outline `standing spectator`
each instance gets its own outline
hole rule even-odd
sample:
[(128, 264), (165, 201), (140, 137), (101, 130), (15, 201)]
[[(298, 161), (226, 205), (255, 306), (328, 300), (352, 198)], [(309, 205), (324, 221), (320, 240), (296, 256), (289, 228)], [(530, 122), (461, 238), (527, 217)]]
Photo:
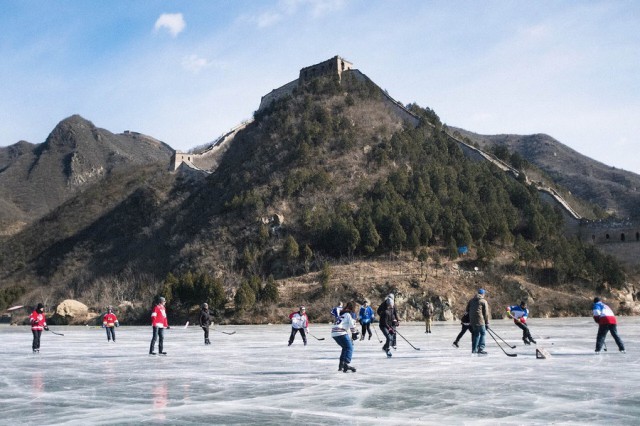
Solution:
[(422, 308), (422, 313), (425, 323), (425, 333), (431, 333), (432, 315), (433, 317), (434, 310), (433, 305), (427, 300), (425, 300), (425, 301)]
[(625, 348), (623, 342), (617, 333), (617, 321), (613, 312), (609, 306), (603, 303), (599, 297), (595, 297), (592, 308), (594, 321), (599, 324), (597, 336), (595, 352), (599, 354), (604, 344), (607, 333), (610, 332), (621, 353), (625, 353)]
[(485, 346), (485, 339), (486, 329), (489, 328), (490, 313), (490, 309), (485, 297), (485, 289), (479, 289), (475, 297), (468, 302), (466, 310), (469, 314), (472, 333), (472, 353), (484, 355), (488, 353), (484, 350)]
[(379, 326), (386, 339), (385, 343), (381, 349), (386, 352), (387, 357), (392, 357), (390, 347), (396, 348), (396, 328), (399, 324), (399, 321), (395, 304), (395, 296), (391, 293), (387, 297), (383, 303), (378, 307), (377, 312), (379, 316)]
[(108, 305), (107, 312), (103, 317), (102, 327), (106, 329), (107, 336), (107, 340), (109, 341), (113, 340), (114, 344), (116, 340), (115, 333), (115, 327), (119, 327), (119, 322), (116, 316), (113, 312), (113, 307)]
[(336, 320), (340, 317), (342, 309), (343, 309), (343, 303), (341, 300), (338, 305), (334, 307), (331, 311), (331, 315), (333, 316), (334, 320)]
[(44, 311), (44, 306), (42, 303), (38, 303), (36, 308), (30, 316), (30, 320), (31, 328), (33, 336), (32, 347), (33, 353), (39, 353), (40, 347), (40, 340), (43, 329), (48, 331), (48, 328)]
[(510, 317), (514, 320), (515, 325), (519, 327), (523, 332), (523, 341), (526, 345), (530, 345), (532, 343), (537, 344), (535, 340), (534, 340), (526, 323), (528, 317), (529, 311), (525, 302), (521, 300), (520, 305), (515, 305), (507, 307), (507, 312)]
[(288, 346), (291, 346), (295, 338), (297, 332), (300, 332), (305, 346), (307, 345), (306, 333), (308, 333), (309, 321), (306, 313), (306, 309), (304, 306), (300, 306), (299, 311), (293, 312), (288, 316), (291, 321), (292, 329), (289, 340)]
[(331, 332), (331, 336), (342, 349), (339, 364), (339, 371), (342, 370), (345, 374), (349, 371), (356, 372), (355, 368), (349, 365), (351, 361), (353, 352), (353, 341), (358, 338), (356, 326), (356, 322), (352, 314), (355, 313), (355, 304), (351, 300), (342, 310), (340, 316), (336, 320)]
[(204, 332), (204, 344), (207, 345), (211, 344), (209, 337), (209, 330), (211, 323), (211, 319), (209, 309), (207, 303), (203, 303), (200, 314), (199, 321), (200, 325)]
[[(456, 348), (459, 348), (459, 342), (460, 340), (467, 331), (471, 331), (470, 319), (469, 316), (468, 312), (465, 312), (462, 317), (461, 320), (461, 325), (462, 327), (460, 332), (457, 336), (453, 344)], [(473, 340), (472, 338), (472, 342), (473, 344)]]
[(368, 338), (370, 341), (372, 334), (370, 326), (375, 316), (373, 309), (369, 305), (367, 300), (365, 300), (362, 306), (359, 311), (359, 320), (362, 327), (362, 333), (361, 340), (364, 340), (366, 332), (368, 332)]
[(168, 354), (163, 350), (164, 330), (169, 328), (165, 305), (166, 301), (164, 297), (159, 297), (158, 302), (155, 306), (151, 315), (151, 319), (153, 330), (153, 335), (150, 346), (149, 355), (157, 355), (154, 351), (156, 340), (158, 340), (158, 348), (160, 356)]

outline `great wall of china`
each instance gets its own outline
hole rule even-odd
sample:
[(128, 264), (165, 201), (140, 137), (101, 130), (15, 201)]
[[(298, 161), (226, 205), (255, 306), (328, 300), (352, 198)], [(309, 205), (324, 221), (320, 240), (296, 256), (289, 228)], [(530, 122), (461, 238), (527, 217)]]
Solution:
[[(534, 186), (544, 201), (560, 207), (565, 219), (567, 235), (577, 235), (584, 243), (597, 245), (606, 252), (629, 264), (637, 263), (637, 259), (640, 254), (640, 224), (631, 221), (609, 220), (592, 221), (584, 219), (556, 190), (539, 182), (530, 181), (525, 173), (524, 182)], [(366, 80), (375, 85), (373, 81), (363, 73), (353, 68), (353, 64), (338, 56), (300, 70), (299, 78), (273, 90), (261, 98), (258, 112), (276, 100), (291, 95), (301, 82), (323, 75), (337, 75), (340, 80), (343, 73), (350, 73), (360, 80)], [(252, 118), (234, 127), (206, 147), (202, 152), (194, 153), (175, 152), (171, 162), (171, 170), (176, 170), (183, 165), (189, 169), (208, 174), (215, 169), (221, 156), (238, 133), (252, 123)], [(458, 144), (466, 156), (476, 161), (488, 161), (516, 179), (523, 173), (492, 155), (478, 148), (447, 131), (444, 126), (441, 130), (446, 136)], [(404, 105), (394, 99), (385, 91), (380, 89), (386, 104), (398, 116), (415, 126), (419, 124), (420, 118), (407, 109)], [(428, 123), (431, 127), (436, 128), (434, 124)]]

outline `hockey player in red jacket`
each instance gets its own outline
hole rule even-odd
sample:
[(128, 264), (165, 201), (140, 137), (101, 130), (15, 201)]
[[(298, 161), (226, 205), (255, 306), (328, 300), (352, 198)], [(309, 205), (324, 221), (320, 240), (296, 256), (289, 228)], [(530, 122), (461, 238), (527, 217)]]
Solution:
[(39, 302), (36, 308), (30, 316), (30, 320), (31, 328), (33, 336), (32, 349), (34, 353), (39, 353), (40, 345), (40, 340), (43, 329), (48, 331), (48, 328), (44, 311), (44, 305)]
[(150, 346), (149, 355), (157, 355), (154, 351), (156, 339), (158, 342), (158, 346), (159, 354), (166, 355), (163, 349), (164, 329), (169, 329), (165, 306), (166, 302), (165, 297), (159, 297), (158, 302), (155, 306), (151, 315), (151, 319), (153, 330), (153, 335)]
[(116, 340), (115, 333), (115, 327), (119, 327), (119, 322), (116, 316), (113, 312), (113, 307), (109, 306), (106, 313), (103, 317), (103, 322), (102, 327), (106, 329), (107, 337), (108, 341), (113, 340), (114, 344)]

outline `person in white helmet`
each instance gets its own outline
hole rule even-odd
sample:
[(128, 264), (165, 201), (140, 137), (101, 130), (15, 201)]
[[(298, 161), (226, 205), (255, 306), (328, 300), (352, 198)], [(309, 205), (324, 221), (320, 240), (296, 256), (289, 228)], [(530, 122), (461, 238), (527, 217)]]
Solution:
[(385, 343), (381, 349), (386, 352), (387, 358), (392, 356), (390, 349), (392, 346), (395, 350), (396, 342), (396, 328), (399, 324), (399, 321), (395, 304), (395, 297), (392, 292), (387, 297), (383, 303), (378, 307), (377, 311), (379, 318), (379, 326), (386, 339)]

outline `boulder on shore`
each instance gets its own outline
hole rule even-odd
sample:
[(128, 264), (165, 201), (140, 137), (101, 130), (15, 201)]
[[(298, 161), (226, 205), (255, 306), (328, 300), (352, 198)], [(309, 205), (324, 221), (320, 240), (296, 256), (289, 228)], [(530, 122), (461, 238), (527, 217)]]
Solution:
[(87, 321), (95, 317), (97, 314), (89, 312), (89, 308), (84, 304), (76, 300), (68, 299), (63, 301), (56, 307), (54, 315), (51, 318), (49, 322), (52, 324), (62, 325), (73, 324), (83, 324)]

